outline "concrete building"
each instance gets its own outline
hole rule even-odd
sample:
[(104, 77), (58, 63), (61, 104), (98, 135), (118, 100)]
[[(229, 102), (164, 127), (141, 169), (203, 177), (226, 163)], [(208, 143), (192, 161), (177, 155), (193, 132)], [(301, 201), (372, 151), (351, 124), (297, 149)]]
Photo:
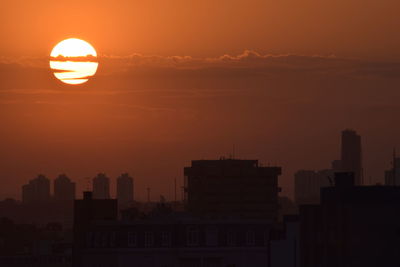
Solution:
[(133, 201), (134, 191), (133, 177), (130, 177), (128, 173), (125, 173), (123, 174), (117, 178), (117, 198), (119, 207), (125, 207), (130, 203)]
[(347, 130), (342, 131), (341, 146), (341, 158), (340, 162), (341, 166), (341, 172), (354, 172), (355, 184), (358, 185), (363, 185), (362, 153), (361, 136), (357, 134), (354, 130), (347, 129)]
[(353, 173), (337, 173), (335, 179), (335, 186), (321, 189), (321, 205), (308, 205), (300, 206), (300, 248), (301, 262), (300, 267), (340, 267), (344, 266), (365, 267), (385, 266), (392, 267), (400, 265), (400, 258), (398, 254), (400, 247), (399, 227), (400, 223), (400, 187), (394, 186), (355, 186)]
[(228, 266), (245, 267), (249, 266), (256, 267), (269, 266), (269, 240), (272, 225), (269, 220), (231, 220), (203, 219), (175, 214), (169, 216), (124, 221), (112, 220), (92, 220), (89, 226), (82, 228), (81, 220), (77, 217), (80, 229), (76, 234), (74, 239), (79, 246), (75, 248), (74, 254), (79, 256), (79, 264), (75, 261), (75, 267), (88, 266), (111, 266), (115, 267), (146, 266), (158, 267), (175, 266), (187, 267), (200, 266), (209, 266), (224, 267)]
[(260, 218), (269, 219), (273, 221), (277, 220), (278, 214), (278, 194), (279, 190), (278, 183), (278, 177), (281, 173), (281, 167), (260, 167), (257, 160), (220, 159), (220, 160), (193, 160), (191, 167), (184, 167), (185, 183), (185, 199), (188, 211), (198, 215), (209, 217), (229, 217), (252, 218)]
[(28, 184), (22, 186), (22, 201), (27, 204), (33, 203), (37, 203), (46, 202), (50, 200), (50, 180), (43, 175), (38, 175), (37, 177), (31, 180), (30, 180)]
[(110, 197), (110, 179), (103, 173), (99, 173), (93, 180), (93, 198), (96, 199), (109, 199)]
[(295, 188), (295, 201), (297, 205), (312, 204), (319, 204), (320, 198), (320, 191), (322, 187), (330, 186), (330, 179), (333, 179), (333, 170), (326, 170), (317, 171), (309, 170), (301, 170), (296, 172), (294, 176)]
[(267, 267), (295, 267), (299, 266), (300, 260), (299, 237), (299, 219), (297, 215), (286, 215), (284, 217), (281, 231), (277, 230), (273, 231), (270, 242), (270, 265)]
[(57, 201), (71, 201), (75, 199), (75, 183), (74, 183), (64, 174), (60, 174), (54, 181), (54, 199)]
[[(73, 253), (73, 267), (100, 266), (119, 266), (117, 262), (110, 263), (110, 265), (101, 262), (97, 265), (93, 264), (83, 264), (82, 260), (86, 253), (87, 243), (90, 234), (96, 232), (94, 229), (95, 222), (99, 222), (116, 221), (118, 214), (117, 200), (113, 199), (93, 199), (92, 192), (84, 192), (83, 199), (78, 199), (74, 201), (74, 211), (73, 234), (74, 238)], [(111, 240), (113, 233), (108, 233), (106, 237), (102, 232), (98, 232), (97, 236), (103, 238), (101, 242), (99, 239), (100, 244), (105, 247)]]

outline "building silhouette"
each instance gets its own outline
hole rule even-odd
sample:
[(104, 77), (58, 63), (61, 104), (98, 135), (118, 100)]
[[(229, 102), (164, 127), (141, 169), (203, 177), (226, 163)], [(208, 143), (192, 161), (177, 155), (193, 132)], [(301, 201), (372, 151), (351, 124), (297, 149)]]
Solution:
[[(110, 243), (115, 243), (115, 238), (113, 238), (114, 233), (108, 233), (104, 230), (95, 229), (94, 226), (96, 222), (103, 224), (112, 221), (116, 221), (118, 216), (117, 199), (93, 199), (93, 195), (92, 192), (84, 192), (83, 199), (74, 200), (74, 211), (73, 234), (74, 245), (73, 246), (74, 253), (73, 258), (73, 267), (95, 266), (91, 264), (87, 264), (84, 258), (85, 250), (88, 246), (88, 240), (93, 236), (95, 236), (99, 246), (105, 246)], [(102, 255), (91, 254), (99, 258)], [(110, 266), (114, 265), (117, 259), (113, 258), (114, 262)]]
[(294, 176), (295, 186), (295, 201), (297, 205), (312, 204), (318, 204), (320, 199), (320, 191), (322, 187), (326, 187), (330, 185), (330, 180), (333, 176), (333, 170), (326, 170), (317, 171), (311, 170), (301, 170), (296, 172)]
[(117, 178), (117, 196), (118, 204), (121, 208), (125, 206), (133, 201), (133, 192), (134, 186), (132, 177), (130, 177), (128, 173), (120, 174), (122, 175)]
[(281, 167), (260, 167), (257, 160), (220, 159), (220, 160), (193, 160), (191, 167), (184, 167), (186, 197), (185, 198), (188, 211), (199, 215), (215, 217), (265, 218), (275, 221), (278, 216), (278, 177), (281, 173)]
[(1, 239), (0, 246), (0, 266), (5, 267), (24, 267), (28, 266), (53, 267), (63, 267), (72, 266), (71, 258), (71, 244), (68, 238), (69, 233), (58, 223), (51, 223), (41, 226), (33, 224), (17, 223), (7, 218), (2, 217), (0, 220), (0, 235)]
[(35, 178), (29, 181), (29, 183), (22, 186), (22, 201), (27, 204), (30, 203), (39, 203), (46, 202), (50, 200), (50, 180), (43, 175), (40, 174)]
[(75, 199), (75, 183), (70, 180), (65, 174), (60, 174), (54, 181), (54, 199), (57, 201), (70, 201)]
[(299, 220), (298, 215), (285, 215), (282, 224), (274, 228), (271, 232), (270, 242), (269, 243), (270, 249), (269, 253), (270, 257), (268, 267), (295, 267), (299, 266), (300, 261), (299, 236)]
[(354, 175), (350, 173), (336, 173), (334, 186), (321, 189), (321, 205), (300, 205), (300, 257), (301, 267), (322, 267), (361, 266), (365, 267), (386, 266), (400, 266), (400, 259), (397, 253), (400, 249), (400, 237), (399, 233), (400, 217), (400, 187), (394, 186), (355, 186), (354, 181)]
[(93, 179), (93, 198), (96, 199), (109, 199), (110, 197), (110, 180), (104, 173), (100, 173), (94, 178)]
[(354, 173), (355, 183), (357, 185), (363, 185), (362, 158), (362, 153), (361, 136), (357, 134), (354, 130), (347, 129), (342, 131), (341, 144), (341, 158), (340, 163), (342, 172), (350, 172)]
[[(93, 266), (151, 266), (155, 267), (174, 266), (234, 266), (241, 267), (252, 266), (257, 267), (268, 266), (270, 259), (270, 241), (274, 225), (269, 219), (226, 219), (198, 218), (185, 213), (161, 212), (155, 212), (150, 215), (133, 219), (117, 219), (117, 201), (113, 199), (92, 199), (90, 192), (85, 192), (83, 200), (75, 200), (74, 225), (74, 267)], [(169, 208), (157, 207), (164, 210)]]

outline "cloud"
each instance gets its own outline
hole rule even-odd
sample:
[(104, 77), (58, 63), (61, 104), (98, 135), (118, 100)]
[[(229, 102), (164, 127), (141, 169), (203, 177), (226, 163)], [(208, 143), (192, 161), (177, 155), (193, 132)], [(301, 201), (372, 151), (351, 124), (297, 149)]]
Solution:
[(222, 68), (248, 68), (266, 66), (273, 66), (288, 67), (294, 65), (292, 64), (299, 66), (303, 64), (318, 64), (330, 62), (331, 63), (335, 62), (336, 63), (340, 60), (333, 56), (319, 56), (283, 55), (270, 55), (272, 54), (263, 55), (255, 51), (250, 50), (246, 50), (238, 55), (229, 55), (227, 54), (217, 57), (197, 58), (189, 56), (170, 56), (150, 55), (134, 54), (126, 56), (122, 56), (104, 55), (100, 56), (100, 62), (115, 67), (119, 67), (122, 69), (143, 67), (162, 68), (192, 69), (209, 68), (215, 67)]
[[(266, 71), (271, 73), (285, 71), (294, 71), (350, 73), (361, 75), (382, 75), (393, 76), (398, 74), (400, 70), (400, 63), (394, 62), (371, 62), (355, 59), (337, 57), (334, 55), (306, 55), (284, 54), (277, 55), (273, 54), (262, 54), (256, 51), (250, 50), (245, 50), (237, 55), (232, 55), (226, 54), (216, 57), (208, 57), (204, 58), (188, 56), (177, 56), (145, 55), (138, 53), (125, 56), (109, 55), (99, 55), (98, 60), (103, 74), (109, 74), (141, 69), (147, 70), (154, 69), (191, 70), (208, 69), (212, 68), (217, 69), (226, 69), (259, 70)], [(30, 57), (10, 58), (0, 57), (0, 69), (9, 68), (33, 68), (49, 69), (49, 57)], [(83, 57), (76, 60), (87, 60), (87, 57)], [(68, 60), (68, 58), (57, 58), (61, 60)]]
[(49, 57), (49, 60), (54, 61), (66, 61), (83, 62), (98, 62), (97, 57), (93, 56), (94, 55), (81, 56), (77, 56), (73, 57), (67, 56), (67, 57), (60, 55), (56, 56), (58, 57)]

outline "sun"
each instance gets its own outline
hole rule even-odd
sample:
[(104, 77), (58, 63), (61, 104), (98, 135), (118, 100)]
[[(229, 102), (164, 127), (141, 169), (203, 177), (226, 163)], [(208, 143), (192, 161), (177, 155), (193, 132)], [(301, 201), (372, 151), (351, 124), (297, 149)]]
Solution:
[(51, 52), (50, 57), (50, 67), (54, 72), (56, 78), (65, 83), (75, 85), (84, 83), (88, 81), (88, 79), (96, 73), (98, 66), (96, 50), (87, 42), (83, 40), (75, 38), (69, 38), (58, 43)]

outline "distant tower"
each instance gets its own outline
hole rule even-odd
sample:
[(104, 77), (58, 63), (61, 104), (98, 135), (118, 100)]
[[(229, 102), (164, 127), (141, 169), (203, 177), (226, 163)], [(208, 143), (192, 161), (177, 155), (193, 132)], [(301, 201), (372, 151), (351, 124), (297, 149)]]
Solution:
[(61, 174), (55, 179), (54, 184), (54, 199), (58, 201), (67, 201), (74, 200), (75, 198), (75, 183), (72, 182), (65, 174)]
[(117, 178), (117, 193), (118, 205), (120, 206), (124, 206), (128, 204), (133, 201), (133, 178), (129, 176), (128, 172), (123, 174)]
[(22, 201), (25, 203), (36, 203), (45, 202), (49, 200), (50, 198), (50, 180), (43, 175), (39, 175), (34, 179), (30, 180), (28, 184), (22, 186)]
[(342, 131), (341, 150), (341, 171), (348, 172), (354, 172), (355, 185), (363, 185), (362, 160), (362, 154), (361, 137), (353, 130), (345, 129), (347, 130)]
[(93, 179), (93, 198), (96, 199), (109, 199), (110, 197), (110, 184), (109, 179), (104, 173), (100, 173), (94, 178)]

